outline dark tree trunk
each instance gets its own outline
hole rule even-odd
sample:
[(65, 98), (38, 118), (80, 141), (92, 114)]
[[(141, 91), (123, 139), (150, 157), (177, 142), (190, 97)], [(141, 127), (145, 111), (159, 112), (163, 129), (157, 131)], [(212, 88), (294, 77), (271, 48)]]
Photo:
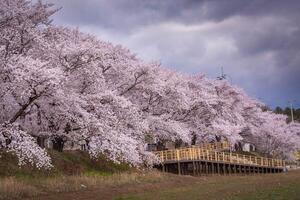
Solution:
[(234, 147), (236, 151), (242, 151), (242, 144), (240, 142), (236, 144), (235, 145)]
[(8, 138), (4, 141), (6, 142), (6, 146), (7, 146), (11, 143), (11, 139)]
[(180, 138), (179, 140), (175, 140), (175, 148), (178, 148), (182, 146), (183, 142)]
[(157, 150), (165, 150), (165, 147), (164, 142), (160, 141), (158, 141), (157, 144)]
[(91, 149), (89, 147), (89, 140), (85, 139), (86, 145), (86, 150), (87, 150)]
[(61, 152), (63, 151), (65, 140), (61, 137), (55, 137), (52, 141), (53, 145), (53, 149), (58, 151)]
[(215, 136), (216, 140), (216, 142), (220, 142), (221, 140), (221, 136)]
[(197, 140), (197, 138), (196, 134), (193, 133), (191, 143), (191, 145), (195, 145)]
[(41, 148), (45, 148), (45, 138), (40, 136), (38, 136), (37, 139), (37, 143)]

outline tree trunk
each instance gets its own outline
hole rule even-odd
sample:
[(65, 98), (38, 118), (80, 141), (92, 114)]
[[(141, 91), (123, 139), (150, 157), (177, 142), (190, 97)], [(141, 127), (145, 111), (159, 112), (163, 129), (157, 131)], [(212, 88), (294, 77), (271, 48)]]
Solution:
[(42, 136), (38, 136), (37, 139), (37, 143), (41, 148), (45, 148), (45, 138)]
[(221, 140), (221, 136), (217, 136), (216, 134), (215, 139), (216, 137), (216, 142), (220, 142)]
[(164, 142), (160, 141), (158, 141), (157, 144), (157, 150), (165, 150), (165, 147)]
[(197, 137), (195, 133), (193, 133), (191, 143), (191, 145), (195, 145), (197, 140)]
[(175, 148), (180, 148), (182, 146), (183, 142), (180, 138), (179, 140), (175, 140)]
[(242, 144), (240, 142), (236, 144), (235, 145), (234, 147), (236, 151), (242, 151)]
[(64, 140), (62, 137), (55, 137), (52, 141), (53, 145), (53, 149), (57, 151), (62, 152), (63, 150), (65, 141)]

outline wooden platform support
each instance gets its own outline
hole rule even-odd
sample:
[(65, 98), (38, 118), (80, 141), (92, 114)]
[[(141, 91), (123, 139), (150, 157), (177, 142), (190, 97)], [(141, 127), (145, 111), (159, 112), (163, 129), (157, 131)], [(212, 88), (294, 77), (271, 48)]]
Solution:
[(279, 173), (283, 172), (283, 168), (278, 167), (276, 168), (264, 167), (260, 167), (248, 165), (241, 164), (241, 165), (225, 163), (204, 161), (196, 160), (198, 161), (188, 161), (186, 162), (182, 161), (175, 163), (166, 163), (156, 166), (156, 167), (160, 169), (164, 172), (175, 173), (181, 175), (190, 175), (194, 176), (209, 175), (217, 174), (222, 175), (229, 175), (240, 174), (251, 175), (261, 173), (267, 174), (268, 173)]
[(284, 171), (285, 165), (285, 161), (279, 159), (275, 159), (260, 157), (238, 154), (230, 152), (223, 152), (219, 150), (225, 150), (229, 147), (228, 143), (218, 143), (214, 144), (208, 144), (198, 146), (194, 146), (187, 148), (183, 148), (171, 150), (162, 151), (154, 152), (160, 159), (162, 165), (156, 166), (160, 169), (165, 172), (170, 172), (180, 174), (198, 175), (219, 174), (225, 175), (234, 174), (253, 174), (257, 173), (261, 174), (272, 173), (279, 173)]

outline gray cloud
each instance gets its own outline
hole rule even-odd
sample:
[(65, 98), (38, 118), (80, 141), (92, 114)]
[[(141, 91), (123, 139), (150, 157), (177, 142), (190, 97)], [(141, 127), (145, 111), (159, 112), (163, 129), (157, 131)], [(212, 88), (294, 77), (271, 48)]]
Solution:
[(113, 0), (109, 1), (99, 0), (47, 0), (64, 9), (54, 16), (54, 23), (62, 25), (75, 26), (84, 31), (90, 32), (96, 35), (101, 39), (108, 40), (114, 43), (120, 43), (128, 47), (140, 57), (146, 60), (160, 60), (165, 66), (189, 73), (205, 73), (212, 78), (219, 75), (221, 66), (223, 66), (233, 83), (243, 88), (249, 93), (260, 99), (269, 105), (273, 106), (280, 105), (286, 107), (288, 100), (296, 100), (296, 104), (300, 107), (300, 11), (300, 2), (296, 0), (254, 0), (250, 1), (238, 0), (193, 0), (166, 0), (162, 1), (158, 0), (145, 1), (131, 0)]
[(291, 19), (297, 20), (300, 14), (298, 13), (300, 6), (298, 0), (253, 0), (249, 1), (239, 0), (184, 0), (186, 1), (178, 0), (153, 0), (149, 1), (145, 0), (114, 0), (110, 1), (102, 0), (89, 0), (85, 1), (81, 0), (47, 0), (56, 4), (56, 5), (64, 7), (64, 13), (59, 14), (63, 16), (62, 20), (76, 25), (81, 24), (100, 24), (104, 26), (117, 29), (120, 31), (163, 21), (173, 21), (185, 23), (196, 23), (210, 20), (217, 21), (221, 21), (230, 17), (237, 16), (247, 16), (251, 17), (270, 16), (274, 15), (284, 17)]

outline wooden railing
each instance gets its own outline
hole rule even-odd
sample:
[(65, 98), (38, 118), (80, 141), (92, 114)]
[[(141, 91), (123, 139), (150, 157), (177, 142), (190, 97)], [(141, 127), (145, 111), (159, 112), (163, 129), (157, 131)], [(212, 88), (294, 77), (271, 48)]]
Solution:
[(183, 148), (171, 150), (160, 151), (154, 152), (159, 158), (162, 163), (169, 162), (187, 161), (198, 160), (202, 160), (214, 162), (223, 162), (235, 164), (251, 165), (255, 166), (272, 167), (285, 167), (285, 161), (278, 159), (274, 159), (263, 157), (259, 157), (234, 153), (214, 151), (215, 150), (209, 150), (198, 147), (192, 147), (188, 148)]
[(296, 153), (297, 160), (299, 160), (300, 162), (300, 151), (299, 149)]

